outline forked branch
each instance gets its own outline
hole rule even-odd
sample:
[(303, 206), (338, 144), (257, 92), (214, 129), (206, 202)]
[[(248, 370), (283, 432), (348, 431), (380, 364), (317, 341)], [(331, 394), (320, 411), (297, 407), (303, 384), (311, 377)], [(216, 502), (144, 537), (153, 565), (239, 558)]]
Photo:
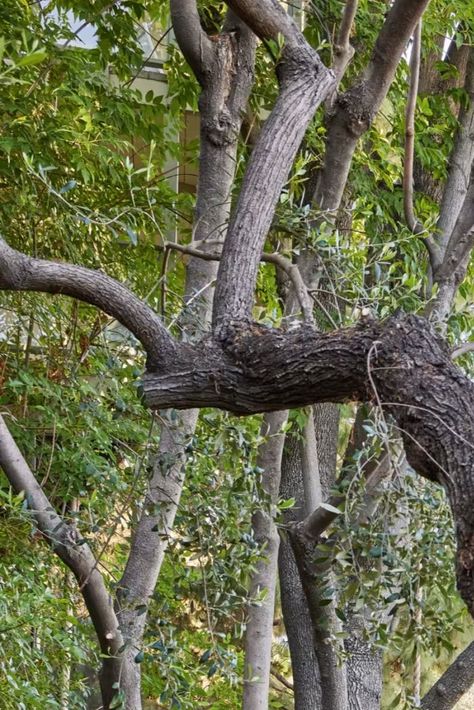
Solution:
[(223, 326), (231, 320), (250, 322), (258, 267), (266, 236), (272, 223), (276, 204), (308, 125), (317, 108), (324, 99), (333, 83), (333, 75), (322, 63), (318, 55), (309, 45), (294, 23), (275, 0), (261, 0), (252, 3), (242, 0), (235, 0), (229, 4), (259, 36), (271, 38), (279, 32), (286, 38), (278, 71), (280, 93), (275, 105), (260, 134), (248, 165), (237, 204), (230, 223), (222, 254), (215, 293), (213, 322), (214, 326)]
[(344, 9), (339, 30), (334, 49), (334, 59), (332, 67), (336, 78), (336, 89), (344, 74), (348, 64), (354, 55), (354, 49), (350, 42), (351, 33), (358, 6), (358, 0), (347, 0)]
[(201, 84), (202, 86), (206, 80), (206, 68), (211, 64), (213, 53), (213, 49), (212, 42), (202, 28), (195, 0), (170, 0), (170, 4), (171, 18), (175, 35), (181, 49), (187, 61)]

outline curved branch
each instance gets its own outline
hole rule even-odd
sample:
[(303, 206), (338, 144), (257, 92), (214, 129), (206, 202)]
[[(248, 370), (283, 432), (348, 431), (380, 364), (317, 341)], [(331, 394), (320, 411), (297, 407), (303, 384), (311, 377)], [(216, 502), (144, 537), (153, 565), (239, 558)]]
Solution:
[(451, 353), (451, 359), (454, 360), (464, 355), (474, 351), (474, 341), (471, 341), (458, 346), (453, 349)]
[(258, 266), (266, 237), (272, 221), (276, 204), (308, 125), (318, 107), (325, 98), (333, 83), (333, 75), (322, 63), (317, 53), (311, 48), (295, 25), (275, 0), (261, 0), (255, 3), (239, 0), (228, 4), (261, 36), (270, 36), (281, 31), (286, 41), (278, 68), (280, 93), (273, 109), (263, 127), (249, 161), (236, 207), (231, 219), (221, 258), (214, 301), (213, 326), (224, 330), (230, 320), (250, 321)]
[(206, 69), (210, 64), (212, 60), (213, 50), (212, 42), (202, 28), (195, 0), (170, 0), (170, 9), (172, 22), (175, 35), (180, 48), (188, 63), (191, 67), (201, 85), (205, 82)]
[(232, 8), (237, 15), (247, 24), (260, 39), (270, 39), (277, 40), (278, 35), (283, 35), (286, 45), (294, 47), (304, 44), (305, 40), (296, 24), (277, 0), (226, 0), (227, 5)]
[(67, 295), (98, 307), (109, 315), (115, 318), (137, 337), (144, 347), (151, 363), (157, 365), (173, 355), (176, 349), (176, 345), (159, 318), (153, 310), (124, 286), (101, 272), (75, 265), (32, 258), (12, 248), (0, 237), (0, 290), (23, 291), (33, 291)]
[(57, 514), (35, 478), (6, 425), (4, 419), (0, 415), (0, 466), (4, 471), (11, 486), (17, 493), (24, 492), (28, 507), (39, 529), (50, 546), (58, 556), (74, 574), (77, 580), (97, 633), (102, 653), (107, 654), (115, 654), (123, 643), (116, 616), (102, 576), (98, 570), (95, 557), (87, 544), (81, 544), (80, 535), (75, 527), (67, 523)]
[[(284, 272), (291, 279), (295, 292), (297, 298), (302, 310), (304, 322), (308, 324), (314, 324), (313, 309), (313, 304), (300, 272), (298, 266), (282, 255), (275, 253), (267, 253), (263, 252), (261, 256), (261, 261), (265, 263), (269, 263), (273, 264)], [(202, 251), (188, 245), (183, 245), (173, 242), (169, 242), (164, 245), (165, 249), (173, 250), (185, 254), (208, 261), (220, 261), (221, 255), (217, 253), (207, 252)], [(206, 241), (207, 246), (213, 244), (213, 242)], [(216, 242), (216, 245), (221, 245), (221, 242)]]
[(350, 43), (350, 37), (358, 6), (358, 0), (347, 0), (345, 5), (337, 39), (334, 48), (334, 61), (332, 66), (336, 79), (336, 91), (348, 65), (354, 54), (354, 49)]

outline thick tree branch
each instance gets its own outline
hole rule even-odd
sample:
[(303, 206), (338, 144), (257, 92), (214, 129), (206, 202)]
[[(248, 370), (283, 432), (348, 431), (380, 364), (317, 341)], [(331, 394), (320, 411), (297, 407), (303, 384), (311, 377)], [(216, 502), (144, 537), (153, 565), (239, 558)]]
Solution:
[(261, 39), (270, 39), (277, 40), (279, 34), (283, 36), (287, 45), (293, 48), (306, 44), (296, 24), (283, 8), (281, 4), (276, 0), (226, 0), (227, 3), (234, 11), (255, 33)]
[(324, 99), (333, 82), (332, 73), (326, 68), (290, 19), (275, 0), (262, 1), (257, 3), (239, 2), (230, 3), (234, 10), (258, 33), (267, 32), (267, 18), (269, 29), (266, 36), (273, 36), (274, 31), (281, 31), (286, 41), (278, 71), (280, 93), (275, 105), (260, 134), (248, 165), (237, 204), (230, 223), (222, 254), (215, 293), (213, 320), (214, 326), (223, 326), (231, 319), (249, 321), (251, 315), (258, 265), (265, 240), (273, 218), (276, 204), (309, 122), (317, 108)]
[(424, 319), (413, 316), (395, 316), (384, 322), (363, 322), (352, 328), (321, 334), (306, 326), (284, 333), (255, 326), (246, 329), (238, 325), (217, 343), (207, 339), (194, 348), (185, 346), (160, 374), (149, 373), (144, 380), (144, 398), (151, 407), (170, 406), (177, 408), (212, 406), (244, 414), (302, 406), (316, 402), (367, 401), (376, 400), (394, 420), (403, 440), (409, 463), (418, 473), (443, 484), (448, 493), (456, 522), (458, 541), (458, 586), (470, 610), (474, 612), (474, 587), (471, 574), (474, 567), (474, 524), (472, 518), (472, 499), (474, 418), (465, 414), (474, 411), (474, 384), (452, 364), (449, 350)]
[[(97, 568), (97, 562), (89, 546), (82, 543), (80, 534), (75, 527), (65, 522), (56, 512), (37, 481), (15, 442), (3, 418), (0, 415), (0, 466), (5, 473), (12, 487), (17, 493), (24, 492), (28, 507), (39, 529), (52, 549), (72, 572), (76, 578), (97, 634), (102, 653), (109, 657), (115, 655), (123, 642), (110, 596), (102, 576)], [(104, 672), (107, 672), (107, 658), (104, 664)]]
[(135, 335), (143, 345), (148, 355), (150, 363), (157, 364), (173, 356), (176, 349), (176, 345), (159, 318), (153, 310), (121, 284), (103, 273), (83, 267), (60, 262), (47, 261), (29, 257), (9, 247), (6, 242), (0, 239), (0, 290), (21, 291), (32, 291), (66, 295), (96, 306), (116, 319)]
[(465, 88), (467, 96), (467, 101), (461, 109), (459, 117), (459, 125), (453, 150), (449, 162), (449, 172), (441, 203), (439, 219), (437, 225), (438, 235), (437, 239), (441, 250), (441, 257), (443, 257), (446, 251), (467, 191), (469, 187), (470, 174), (474, 158), (474, 49), (472, 46), (469, 51), (469, 59), (466, 71)]
[(447, 669), (439, 679), (422, 699), (420, 707), (425, 710), (452, 710), (465, 693), (471, 688), (474, 683), (474, 642), (471, 642), (463, 652), (459, 654), (455, 660)]
[(209, 78), (208, 72), (214, 52), (213, 44), (202, 28), (195, 0), (170, 0), (171, 18), (175, 35), (182, 52), (201, 85), (204, 85)]
[(332, 114), (329, 119), (324, 166), (320, 173), (314, 200), (317, 206), (325, 210), (337, 210), (340, 204), (358, 139), (369, 127), (389, 89), (399, 62), (408, 41), (430, 0), (396, 0), (390, 9), (384, 24), (376, 41), (370, 62), (360, 79), (335, 101)]

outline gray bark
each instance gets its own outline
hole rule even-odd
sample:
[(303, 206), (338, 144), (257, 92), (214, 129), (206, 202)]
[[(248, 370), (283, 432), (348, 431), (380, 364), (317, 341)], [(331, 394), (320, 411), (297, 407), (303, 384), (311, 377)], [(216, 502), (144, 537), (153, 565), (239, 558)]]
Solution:
[(425, 710), (451, 710), (468, 690), (474, 685), (474, 641), (461, 653), (457, 657), (429, 691), (421, 700), (421, 707)]
[(115, 692), (108, 681), (114, 674), (117, 654), (123, 643), (111, 597), (105, 585), (103, 577), (97, 568), (97, 562), (88, 544), (80, 544), (81, 536), (74, 526), (65, 522), (55, 511), (30, 469), (9, 431), (2, 417), (0, 417), (0, 465), (16, 493), (24, 491), (30, 512), (46, 541), (58, 556), (73, 573), (76, 578), (97, 635), (101, 651), (107, 657), (103, 665), (100, 679), (103, 695), (109, 703)]
[(470, 48), (469, 61), (466, 73), (465, 89), (467, 93), (467, 103), (461, 109), (459, 117), (459, 126), (453, 151), (450, 157), (448, 177), (444, 191), (440, 209), (440, 213), (437, 225), (438, 237), (442, 259), (446, 251), (450, 237), (453, 231), (465, 198), (469, 185), (469, 178), (474, 157), (474, 49)]
[[(246, 627), (244, 677), (243, 710), (267, 710), (270, 676), (274, 610), (279, 542), (279, 535), (273, 517), (273, 510), (257, 510), (253, 516), (252, 523), (254, 536), (265, 557), (257, 563), (255, 571), (252, 575), (249, 593), (251, 600), (266, 590), (266, 597), (257, 605), (250, 602)], [(278, 498), (283, 445), (285, 436), (280, 431), (288, 416), (288, 412), (276, 412), (265, 416), (262, 426), (262, 434), (269, 438), (261, 447), (258, 458), (258, 466), (263, 470), (262, 479), (262, 486), (267, 495), (272, 508), (276, 505)]]
[[(315, 653), (311, 620), (305, 595), (289, 538), (285, 535), (280, 541), (279, 570), (280, 588), (283, 617), (289, 645), (293, 676), (295, 710), (319, 710), (321, 706), (321, 693), (318, 661)], [(301, 467), (300, 444), (296, 438), (287, 435), (283, 454), (280, 493), (281, 498), (295, 498), (295, 507), (285, 512), (284, 521), (287, 525), (305, 518), (303, 478)]]
[[(222, 34), (213, 43), (202, 31), (194, 2), (181, 3), (172, 2), (171, 7), (175, 33), (180, 45), (202, 86), (200, 101), (200, 165), (193, 233), (193, 238), (205, 252), (207, 241), (212, 241), (214, 251), (224, 232), (229, 218), (231, 194), (235, 173), (237, 149), (241, 120), (252, 84), (255, 44), (252, 34), (232, 13), (228, 13)], [(132, 680), (128, 687), (121, 681), (127, 696), (127, 709), (139, 710), (140, 666), (134, 660), (141, 646), (147, 618), (142, 608), (148, 606), (154, 591), (179, 503), (184, 482), (185, 448), (194, 432), (198, 417), (198, 410), (192, 409), (179, 414), (164, 411), (161, 418), (168, 423), (162, 426), (159, 449), (138, 525), (133, 534), (129, 558), (117, 592), (116, 609), (126, 644), (121, 667), (126, 667)], [(210, 322), (214, 281), (217, 273), (217, 263), (192, 257), (187, 267), (184, 299), (185, 305), (180, 321), (184, 342), (193, 342), (205, 331)]]
[(363, 637), (363, 625), (360, 617), (355, 616), (351, 618), (346, 630), (350, 633), (344, 644), (349, 655), (346, 665), (347, 669), (348, 701), (347, 706), (348, 710), (379, 710), (381, 701), (382, 687), (383, 653), (380, 649), (374, 650), (371, 646)]

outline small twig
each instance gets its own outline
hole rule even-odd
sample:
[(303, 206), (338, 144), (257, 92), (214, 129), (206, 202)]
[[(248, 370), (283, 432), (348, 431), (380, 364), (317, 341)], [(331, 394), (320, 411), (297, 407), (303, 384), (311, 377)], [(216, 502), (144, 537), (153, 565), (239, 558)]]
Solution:
[(287, 688), (292, 691), (294, 691), (294, 684), (289, 681), (281, 674), (277, 671), (272, 668), (270, 670), (271, 675), (272, 675), (281, 683)]
[[(418, 92), (421, 60), (421, 46), (422, 22), (420, 18), (413, 35), (413, 43), (410, 64), (410, 75), (409, 88), (405, 116), (405, 134), (403, 176), (403, 196), (405, 221), (414, 235), (421, 235), (425, 230), (422, 224), (415, 215), (413, 182), (415, 133), (415, 115)], [(436, 247), (431, 236), (424, 236), (423, 241), (427, 250), (433, 271), (437, 263)]]
[(466, 354), (474, 351), (474, 341), (472, 341), (456, 347), (452, 350), (451, 355), (451, 359), (454, 360)]
[[(275, 253), (262, 253), (261, 258), (262, 262), (273, 264), (286, 273), (291, 280), (306, 323), (314, 324), (312, 301), (297, 265), (293, 264), (290, 260), (282, 255)], [(219, 261), (222, 255), (215, 253), (202, 251), (193, 247), (179, 244), (172, 242), (167, 242), (164, 246), (164, 250), (173, 250), (209, 261)], [(205, 242), (204, 243), (209, 244), (212, 242)]]

